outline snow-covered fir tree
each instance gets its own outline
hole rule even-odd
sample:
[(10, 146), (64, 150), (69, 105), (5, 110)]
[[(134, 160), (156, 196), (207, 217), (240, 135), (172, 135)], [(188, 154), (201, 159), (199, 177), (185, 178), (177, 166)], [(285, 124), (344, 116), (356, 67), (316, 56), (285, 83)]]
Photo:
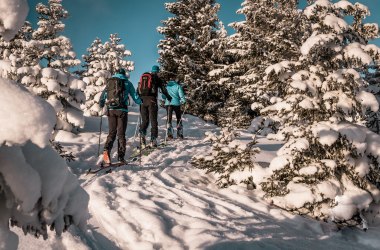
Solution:
[(221, 79), (221, 73), (226, 66), (225, 65), (228, 61), (224, 54), (224, 52), (227, 47), (228, 38), (226, 29), (221, 21), (216, 32), (217, 34), (216, 38), (210, 41), (207, 48), (211, 60), (208, 64), (208, 73), (202, 84), (189, 93), (190, 106), (190, 112), (193, 113), (207, 121), (210, 121), (216, 124), (218, 123), (218, 111), (224, 104), (228, 95), (227, 89), (224, 83)]
[(99, 38), (95, 39), (91, 45), (87, 50), (88, 54), (83, 55), (85, 71), (82, 73), (83, 79), (87, 84), (85, 92), (86, 98), (86, 102), (83, 108), (86, 115), (96, 116), (100, 115), (99, 100), (100, 95), (104, 88), (106, 83), (106, 79), (115, 73), (120, 68), (124, 68), (128, 73), (134, 69), (134, 63), (126, 59), (132, 54), (126, 48), (118, 34), (111, 34), (109, 40), (103, 44)]
[(97, 38), (91, 43), (91, 44), (89, 48), (87, 48), (87, 50), (88, 54), (84, 55), (82, 55), (82, 59), (83, 59), (85, 63), (83, 66), (85, 69), (82, 73), (87, 72), (91, 70), (91, 66), (97, 62), (101, 61), (102, 57), (103, 52), (104, 54), (104, 49), (102, 45), (103, 45), (101, 39)]
[(95, 116), (100, 115), (100, 108), (98, 102), (100, 95), (103, 91), (106, 79), (110, 77), (110, 71), (102, 69), (102, 65), (104, 49), (101, 40), (97, 37), (91, 45), (87, 50), (88, 54), (81, 56), (85, 62), (85, 70), (81, 73), (85, 82), (86, 82), (87, 86), (85, 90), (86, 101), (85, 104), (81, 104), (86, 116), (87, 115)]
[(5, 41), (4, 38), (0, 38), (0, 59), (8, 63), (2, 65), (1, 69), (4, 74), (1, 76), (13, 80), (19, 81), (21, 77), (19, 76), (17, 71), (20, 67), (27, 66), (33, 66), (38, 64), (38, 60), (33, 52), (33, 49), (30, 42), (32, 37), (33, 30), (29, 22), (25, 22), (24, 24), (14, 38), (9, 41)]
[[(69, 170), (63, 159), (52, 149), (49, 143), (49, 139), (56, 119), (54, 110), (47, 102), (31, 94), (19, 83), (0, 77), (0, 121), (2, 125), (0, 132), (0, 248), (12, 250), (18, 249), (18, 236), (10, 230), (10, 226), (20, 227), (26, 233), (46, 238), (48, 226), (59, 235), (72, 224), (78, 225), (84, 229), (88, 216), (88, 207), (89, 196), (80, 186), (77, 179)], [(9, 42), (21, 27), (29, 10), (25, 0), (1, 0), (0, 9), (5, 11), (0, 11), (0, 36)], [(1, 59), (0, 65), (4, 63)]]
[(79, 128), (83, 127), (84, 123), (83, 113), (80, 108), (80, 104), (85, 101), (84, 90), (86, 85), (76, 77), (69, 71), (71, 67), (79, 65), (80, 61), (76, 57), (69, 39), (61, 34), (65, 26), (61, 21), (69, 15), (62, 5), (61, 0), (49, 0), (47, 6), (41, 3), (37, 4), (36, 9), (38, 15), (38, 28), (32, 34), (32, 40), (28, 42), (28, 51), (33, 54), (34, 58), (38, 58), (36, 66), (28, 66), (22, 67), (17, 70), (17, 74), (21, 77), (21, 82), (31, 91), (47, 100), (55, 109), (57, 113), (57, 123), (54, 130), (63, 130), (73, 132), (77, 132)]
[(216, 184), (220, 187), (225, 188), (231, 185), (245, 184), (249, 190), (256, 188), (254, 182), (256, 181), (255, 174), (255, 170), (262, 168), (254, 162), (255, 155), (260, 152), (260, 149), (253, 146), (256, 144), (255, 140), (247, 144), (236, 139), (240, 135), (230, 127), (229, 128), (223, 128), (219, 135), (210, 132), (206, 133), (206, 137), (204, 140), (212, 143), (212, 152), (206, 155), (197, 155), (192, 159), (192, 163), (196, 168), (205, 169), (207, 173), (214, 173), (217, 178)]
[[(3, 38), (0, 38), (0, 57), (2, 61), (2, 64), (0, 64), (0, 75), (1, 77), (13, 80), (27, 84), (36, 82), (37, 76), (41, 70), (40, 61), (38, 57), (38, 52), (39, 52), (37, 43), (32, 39), (33, 30), (29, 22), (25, 22), (21, 28), (12, 39), (8, 41)], [(27, 71), (25, 74), (25, 69)]]
[(261, 111), (281, 124), (277, 138), (288, 140), (282, 149), (278, 151), (277, 156), (270, 164), (268, 179), (261, 184), (263, 189), (276, 205), (297, 213), (310, 215), (320, 219), (330, 219), (339, 223), (353, 225), (365, 221), (363, 214), (371, 205), (380, 201), (379, 183), (380, 178), (379, 151), (380, 136), (364, 127), (366, 110), (378, 111), (379, 105), (374, 95), (365, 91), (366, 84), (361, 73), (380, 59), (380, 50), (377, 46), (368, 44), (368, 41), (378, 36), (378, 28), (376, 24), (364, 24), (363, 20), (369, 13), (368, 8), (360, 3), (352, 4), (347, 1), (332, 2), (327, 0), (318, 0), (304, 10), (304, 14), (312, 23), (313, 33), (301, 47), (302, 56), (296, 61), (283, 61), (267, 68), (264, 84), (264, 88), (275, 89), (282, 92), (281, 97), (271, 97), (272, 104)]
[(246, 0), (242, 3), (242, 7), (236, 12), (245, 16), (245, 20), (230, 24), (237, 32), (230, 36), (226, 53), (230, 61), (223, 73), (223, 81), (225, 82), (229, 95), (224, 107), (219, 116), (221, 126), (233, 123), (237, 127), (246, 127), (250, 125), (252, 118), (259, 114), (259, 106), (251, 108), (252, 102), (259, 102), (261, 107), (266, 105), (267, 102), (266, 97), (269, 95), (268, 90), (260, 90), (261, 81), (264, 74), (265, 68), (272, 64), (285, 60), (297, 59), (300, 55), (299, 47), (305, 39), (309, 31), (308, 23), (298, 10), (298, 1), (294, 0), (277, 0), (273, 1), (261, 0)]
[(72, 48), (71, 40), (61, 34), (66, 26), (62, 21), (68, 17), (68, 12), (62, 7), (62, 0), (48, 0), (47, 6), (41, 3), (37, 4), (36, 9), (38, 16), (38, 27), (33, 33), (33, 39), (38, 42), (41, 52), (37, 54), (39, 57), (48, 67), (60, 69), (65, 71), (70, 67), (76, 66), (80, 64), (80, 60), (76, 59), (76, 55)]
[(220, 41), (226, 34), (223, 24), (219, 22), (217, 14), (219, 10), (220, 6), (215, 0), (179, 0), (172, 3), (166, 3), (165, 7), (173, 16), (162, 22), (163, 26), (158, 28), (158, 32), (164, 36), (158, 45), (159, 51), (159, 62), (162, 68), (161, 74), (165, 80), (173, 78), (183, 84), (189, 101), (188, 112), (204, 117), (211, 113), (215, 106), (224, 101), (223, 98), (223, 92), (217, 84), (209, 78), (209, 73), (215, 69), (221, 53), (220, 46)]
[[(370, 71), (366, 74), (366, 78), (365, 78), (368, 83), (368, 88), (367, 86), (366, 90), (371, 93), (374, 94), (378, 102), (380, 103), (380, 65), (375, 65), (377, 66), (372, 67), (371, 71)], [(368, 127), (373, 131), (379, 134), (380, 134), (380, 113), (379, 111), (375, 112), (368, 111), (366, 121), (367, 119), (367, 127)]]

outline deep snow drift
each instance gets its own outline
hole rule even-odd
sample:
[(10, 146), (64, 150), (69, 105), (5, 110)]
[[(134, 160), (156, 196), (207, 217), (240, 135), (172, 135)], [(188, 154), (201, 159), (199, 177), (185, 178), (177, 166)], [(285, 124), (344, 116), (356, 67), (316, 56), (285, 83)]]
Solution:
[[(141, 167), (136, 164), (117, 169), (109, 174), (85, 176), (88, 167), (94, 166), (97, 160), (99, 128), (100, 118), (86, 118), (85, 130), (79, 136), (63, 132), (58, 133), (57, 138), (67, 150), (72, 151), (77, 157), (77, 161), (69, 163), (73, 171), (80, 179), (81, 185), (90, 195), (89, 211), (91, 215), (87, 232), (72, 228), (60, 238), (53, 235), (46, 241), (20, 236), (20, 249), (196, 249), (375, 249), (380, 246), (380, 223), (373, 225), (367, 232), (349, 228), (339, 231), (332, 225), (293, 215), (270, 205), (259, 197), (263, 195), (257, 191), (248, 191), (244, 186), (233, 186), (227, 189), (218, 189), (214, 182), (214, 177), (192, 167), (189, 162), (192, 156), (210, 150), (209, 144), (202, 141), (205, 131), (218, 131), (217, 127), (205, 123), (199, 119), (186, 115), (184, 121), (185, 134), (186, 140), (169, 142), (167, 147), (156, 151), (143, 158)], [(256, 160), (263, 166), (267, 166), (282, 144), (259, 137), (258, 146), (262, 149)], [(127, 134), (131, 145), (138, 118), (137, 107), (131, 107)], [(160, 108), (160, 138), (164, 137), (165, 111)], [(106, 118), (103, 118), (103, 130), (101, 140), (101, 150), (106, 137), (107, 129)], [(249, 140), (251, 134), (243, 133), (242, 140)], [(130, 145), (129, 153), (134, 149)], [(19, 235), (23, 234), (16, 230)]]

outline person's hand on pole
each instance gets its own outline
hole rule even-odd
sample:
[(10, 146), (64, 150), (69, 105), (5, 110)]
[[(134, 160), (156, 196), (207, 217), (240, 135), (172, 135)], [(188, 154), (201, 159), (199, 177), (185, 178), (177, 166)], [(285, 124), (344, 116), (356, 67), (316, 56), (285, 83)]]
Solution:
[(160, 106), (161, 108), (165, 108), (165, 100), (162, 100), (161, 98), (160, 102)]
[(100, 112), (100, 116), (103, 116), (107, 115), (108, 109), (105, 107), (104, 106)]

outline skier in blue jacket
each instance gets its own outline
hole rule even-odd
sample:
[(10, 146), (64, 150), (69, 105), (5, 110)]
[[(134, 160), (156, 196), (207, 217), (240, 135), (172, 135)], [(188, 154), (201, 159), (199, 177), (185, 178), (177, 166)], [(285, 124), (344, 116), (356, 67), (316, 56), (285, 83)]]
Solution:
[(125, 134), (127, 126), (128, 118), (128, 114), (129, 96), (131, 96), (135, 103), (140, 104), (142, 103), (141, 100), (137, 94), (134, 87), (126, 75), (126, 71), (122, 68), (110, 78), (116, 78), (120, 79), (124, 81), (124, 90), (122, 104), (123, 105), (114, 107), (110, 104), (108, 98), (107, 90), (108, 84), (103, 91), (100, 97), (99, 104), (101, 108), (107, 105), (107, 114), (109, 126), (109, 133), (106, 142), (104, 146), (103, 155), (103, 161), (108, 164), (111, 162), (110, 157), (110, 153), (117, 135), (118, 141), (118, 161), (123, 162), (126, 160), (124, 159), (126, 148), (126, 141)]
[(177, 138), (179, 138), (183, 139), (183, 129), (181, 115), (182, 115), (181, 106), (185, 104), (186, 100), (184, 92), (182, 86), (177, 83), (176, 81), (172, 80), (170, 80), (167, 84), (166, 88), (168, 93), (172, 98), (171, 102), (168, 100), (165, 95), (162, 95), (162, 97), (165, 101), (165, 105), (167, 110), (167, 118), (168, 128), (167, 135), (168, 133), (168, 138), (172, 139), (173, 137), (172, 118), (173, 111), (175, 112), (177, 121)]

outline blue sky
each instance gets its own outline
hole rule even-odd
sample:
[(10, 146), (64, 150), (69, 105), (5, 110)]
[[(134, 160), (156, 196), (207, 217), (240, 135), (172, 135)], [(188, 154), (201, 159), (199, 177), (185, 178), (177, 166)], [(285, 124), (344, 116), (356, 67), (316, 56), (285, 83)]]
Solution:
[[(161, 37), (157, 32), (156, 28), (161, 25), (161, 21), (166, 19), (170, 14), (164, 9), (164, 3), (174, 1), (170, 0), (68, 0), (63, 0), (62, 2), (65, 9), (68, 10), (70, 17), (64, 21), (66, 25), (64, 35), (70, 38), (79, 59), (86, 51), (86, 50), (97, 36), (104, 42), (109, 39), (109, 34), (114, 33), (118, 33), (126, 47), (132, 52), (132, 56), (128, 58), (135, 62), (135, 70), (131, 74), (131, 81), (136, 84), (140, 75), (145, 71), (150, 70), (151, 66), (158, 63), (157, 45)], [(245, 18), (241, 15), (237, 15), (236, 11), (244, 0), (217, 0), (221, 5), (221, 9), (218, 15), (225, 25)], [(380, 23), (380, 13), (375, 10), (380, 10), (380, 1), (376, 0), (360, 0), (359, 2), (368, 6), (372, 12), (372, 16), (367, 18), (366, 22), (373, 22)], [(34, 25), (36, 22), (35, 5), (40, 2), (46, 4), (48, 0), (29, 0), (30, 10), (28, 18)], [(376, 44), (380, 45), (380, 41), (378, 38)], [(230, 33), (234, 31), (227, 29)]]

